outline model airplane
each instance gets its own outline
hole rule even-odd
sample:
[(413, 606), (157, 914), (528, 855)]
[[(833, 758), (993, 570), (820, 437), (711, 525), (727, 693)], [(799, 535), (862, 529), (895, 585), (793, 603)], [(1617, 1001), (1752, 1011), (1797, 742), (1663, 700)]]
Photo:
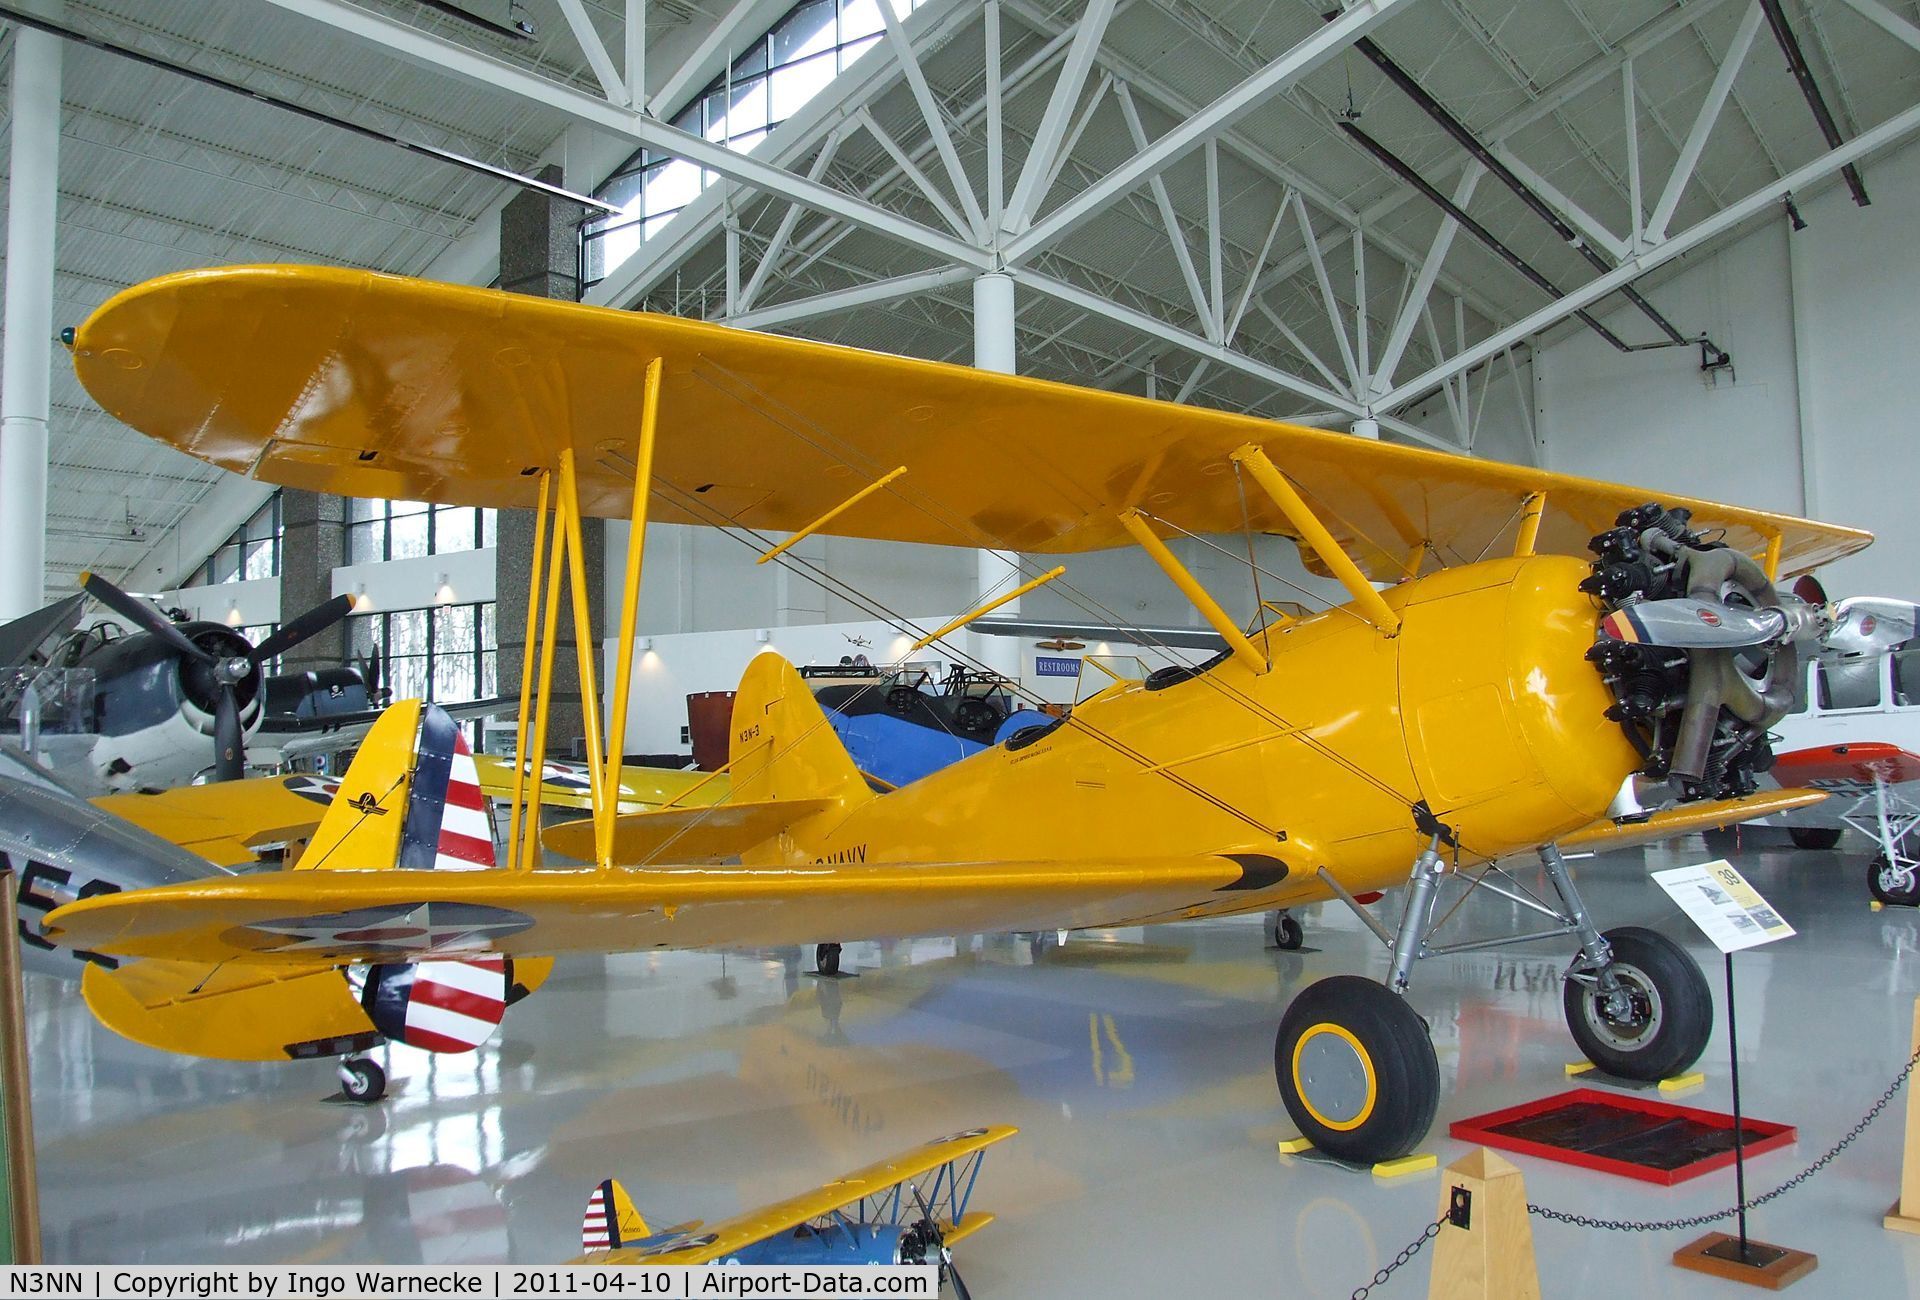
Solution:
[(986, 1148), (1017, 1134), (1017, 1128), (1003, 1125), (957, 1133), (840, 1177), (814, 1191), (710, 1225), (694, 1222), (659, 1231), (649, 1227), (618, 1180), (605, 1180), (592, 1192), (583, 1222), (584, 1264), (696, 1265), (733, 1264), (830, 1267), (838, 1265), (935, 1264), (960, 1300), (968, 1300), (969, 1292), (952, 1258), (951, 1247), (993, 1221), (992, 1214), (967, 1212)]
[[(1307, 987), (1285, 1012), (1275, 1046), (1276, 1082), (1291, 1118), (1326, 1153), (1362, 1161), (1402, 1155), (1424, 1137), (1439, 1102), (1439, 1063), (1407, 993), (1419, 960), (1468, 947), (1560, 938), (1577, 947), (1563, 994), (1568, 1026), (1589, 1060), (1630, 1078), (1665, 1078), (1696, 1059), (1712, 1030), (1711, 990), (1686, 950), (1648, 929), (1601, 930), (1565, 867), (1560, 842), (1649, 840), (1780, 810), (1806, 796), (1755, 793), (1771, 727), (1791, 708), (1798, 660), (1827, 632), (1825, 613), (1775, 585), (1869, 544), (1860, 531), (1697, 499), (1648, 505), (1645, 491), (1211, 411), (658, 317), (341, 270), (279, 266), (188, 272), (126, 290), (93, 314), (73, 344), (78, 376), (108, 412), (210, 463), (314, 491), (537, 510), (552, 554), (531, 566), (529, 609), (593, 598), (577, 537), (585, 515), (726, 527), (782, 553), (767, 532), (841, 535), (1057, 555), (1138, 543), (1230, 647), (1223, 656), (1106, 688), (1049, 730), (1021, 734), (884, 795), (865, 782), (797, 673), (772, 653), (750, 662), (735, 704), (728, 802), (618, 815), (619, 751), (601, 742), (594, 647), (579, 650), (595, 815), (546, 834), (592, 868), (529, 872), (540, 819), (515, 807), (508, 870), (330, 870), (192, 882), (75, 901), (47, 918), (48, 936), (99, 952), (240, 968), (652, 948), (818, 943), (824, 968), (843, 939), (1161, 923), (1343, 900), (1391, 951), (1385, 982), (1338, 975)], [(1352, 597), (1342, 607), (1245, 632), (1166, 546), (1166, 535), (1247, 530), (1287, 534)], [(1511, 937), (1440, 943), (1434, 918), (1447, 880), (1518, 903), (1541, 923)], [(623, 734), (635, 630), (618, 627), (609, 734)], [(547, 687), (529, 669), (521, 697), (541, 752)], [(1355, 896), (1407, 886), (1392, 929)], [(1545, 897), (1500, 863), (1537, 854)], [(1629, 807), (1622, 795), (1661, 781), (1671, 806)], [(637, 608), (642, 557), (633, 547), (624, 578), (626, 608)]]
[[(363, 964), (343, 965), (326, 958), (303, 961), (300, 931), (287, 931), (279, 945), (293, 960), (268, 970), (242, 965), (123, 959), (90, 950), (59, 950), (43, 935), (40, 920), (65, 902), (187, 881), (247, 878), (226, 867), (244, 859), (263, 875), (325, 880), (321, 873), (386, 867), (446, 871), (492, 868), (495, 860), (491, 825), (470, 753), (451, 717), (435, 706), (407, 700), (391, 708), (367, 735), (354, 770), (381, 770), (379, 788), (363, 788), (308, 776), (275, 777), (84, 801), (14, 757), (0, 776), (0, 849), (20, 873), (18, 925), (28, 969), (79, 981), (95, 1018), (131, 1041), (186, 1055), (235, 1060), (274, 1061), (338, 1058), (342, 1088), (353, 1101), (375, 1101), (385, 1092), (385, 1070), (362, 1054), (387, 1041), (438, 1052), (467, 1052), (490, 1038), (507, 1008), (545, 981), (551, 960), (456, 954), (458, 917), (442, 916), (441, 960), (409, 961), (404, 943)], [(260, 870), (252, 851), (266, 844), (294, 847), (286, 868)], [(402, 931), (369, 929), (362, 938), (397, 942)]]

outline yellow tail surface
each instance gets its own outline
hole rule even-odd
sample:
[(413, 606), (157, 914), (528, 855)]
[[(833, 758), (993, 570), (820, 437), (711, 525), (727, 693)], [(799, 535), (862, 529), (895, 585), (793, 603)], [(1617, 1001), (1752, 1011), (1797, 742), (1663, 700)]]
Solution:
[(831, 799), (849, 807), (875, 797), (802, 677), (786, 659), (770, 651), (755, 656), (744, 673), (734, 700), (730, 754), (732, 789), (730, 803)]
[(422, 706), (419, 700), (404, 700), (391, 705), (370, 728), (345, 775), (338, 792), (294, 869), (370, 870), (394, 867), (398, 859), (414, 762), (415, 742)]

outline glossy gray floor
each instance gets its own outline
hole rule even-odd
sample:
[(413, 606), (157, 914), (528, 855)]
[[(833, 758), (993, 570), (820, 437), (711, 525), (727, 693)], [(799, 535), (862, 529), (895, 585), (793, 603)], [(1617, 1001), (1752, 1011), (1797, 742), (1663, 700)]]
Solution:
[[(1309, 952), (1266, 952), (1253, 919), (1073, 937), (1055, 952), (1009, 937), (847, 947), (848, 980), (803, 976), (799, 954), (657, 954), (564, 962), (542, 993), (510, 1013), (500, 1040), (468, 1058), (391, 1050), (392, 1097), (370, 1109), (321, 1100), (333, 1087), (327, 1065), (235, 1066), (187, 1061), (128, 1045), (95, 1026), (72, 990), (46, 982), (30, 989), (34, 1080), (48, 1256), (75, 1262), (550, 1262), (575, 1254), (582, 1207), (595, 1180), (618, 1174), (657, 1224), (727, 1215), (945, 1132), (994, 1121), (1024, 1130), (989, 1158), (975, 1203), (1001, 1217), (962, 1250), (976, 1296), (1347, 1295), (1433, 1218), (1441, 1183), (1434, 1172), (1395, 1181), (1276, 1155), (1275, 1140), (1292, 1134), (1271, 1080), (1272, 1033), (1288, 997), (1322, 974), (1383, 971), (1384, 957), (1351, 917), (1329, 907), (1307, 918)], [(1758, 847), (1734, 855), (1801, 934), (1738, 959), (1744, 1094), (1750, 1114), (1799, 1126), (1798, 1146), (1750, 1162), (1751, 1188), (1762, 1192), (1797, 1172), (1854, 1124), (1904, 1061), (1920, 974), (1920, 912), (1868, 909), (1862, 855)], [(1444, 1164), (1469, 1150), (1444, 1135), (1450, 1120), (1561, 1091), (1572, 1047), (1561, 1020), (1558, 974), (1567, 953), (1553, 945), (1423, 962), (1412, 996), (1432, 1024), (1446, 1090), (1429, 1148)], [(1819, 1271), (1795, 1290), (1806, 1295), (1920, 1295), (1920, 1239), (1885, 1232), (1879, 1221), (1897, 1191), (1902, 1105), (1819, 1177), (1754, 1216), (1754, 1235), (1818, 1253)], [(1545, 1295), (1742, 1295), (1734, 1285), (1677, 1271), (1667, 1259), (1692, 1233), (1601, 1233), (1533, 1221)], [(1532, 1200), (1595, 1216), (1655, 1220), (1730, 1204), (1730, 1171), (1669, 1190), (1520, 1157)], [(1650, 924), (1689, 944), (1718, 986), (1719, 961), (1644, 874), (1703, 856), (1698, 840), (1576, 864), (1602, 924)], [(1729, 1102), (1723, 1021), (1690, 1104), (1724, 1109)], [(1425, 1255), (1379, 1294), (1425, 1294)], [(1511, 922), (1498, 902), (1464, 911), (1471, 932)]]

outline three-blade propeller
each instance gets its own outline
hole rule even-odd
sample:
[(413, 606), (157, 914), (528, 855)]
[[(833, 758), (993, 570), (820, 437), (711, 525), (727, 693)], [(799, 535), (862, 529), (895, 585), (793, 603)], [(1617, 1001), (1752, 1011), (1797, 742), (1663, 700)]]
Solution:
[(185, 659), (206, 671), (214, 687), (215, 780), (240, 779), (245, 771), (244, 729), (237, 687), (268, 661), (332, 626), (351, 611), (354, 600), (348, 596), (335, 597), (291, 620), (244, 655), (217, 656), (184, 633), (181, 628), (152, 605), (124, 591), (100, 576), (90, 572), (81, 574), (81, 588), (132, 625), (158, 638)]

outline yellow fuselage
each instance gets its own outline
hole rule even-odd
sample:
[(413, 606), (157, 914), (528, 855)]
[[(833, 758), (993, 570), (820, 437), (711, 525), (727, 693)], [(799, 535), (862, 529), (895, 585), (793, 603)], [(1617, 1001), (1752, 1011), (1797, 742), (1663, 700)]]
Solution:
[(1355, 893), (1401, 884), (1425, 838), (1416, 832), (1410, 805), (1422, 800), (1460, 836), (1463, 860), (1483, 860), (1533, 848), (1598, 819), (1639, 760), (1617, 724), (1604, 717), (1612, 696), (1584, 654), (1594, 641), (1597, 613), (1577, 585), (1589, 567), (1574, 557), (1542, 556), (1462, 565), (1382, 593), (1402, 622), (1390, 638), (1343, 607), (1275, 628), (1263, 640), (1272, 670), (1257, 674), (1232, 657), (1201, 676), (1157, 691), (1137, 682), (1116, 686), (1077, 707), (1068, 723), (1025, 749), (995, 746), (885, 796), (803, 821), (749, 860), (954, 863), (1041, 860), (1109, 863), (1226, 854), (1265, 856), (1287, 865), (1286, 880), (1179, 911), (1178, 917), (1244, 911), (1331, 896), (1315, 874), (1323, 866)]

